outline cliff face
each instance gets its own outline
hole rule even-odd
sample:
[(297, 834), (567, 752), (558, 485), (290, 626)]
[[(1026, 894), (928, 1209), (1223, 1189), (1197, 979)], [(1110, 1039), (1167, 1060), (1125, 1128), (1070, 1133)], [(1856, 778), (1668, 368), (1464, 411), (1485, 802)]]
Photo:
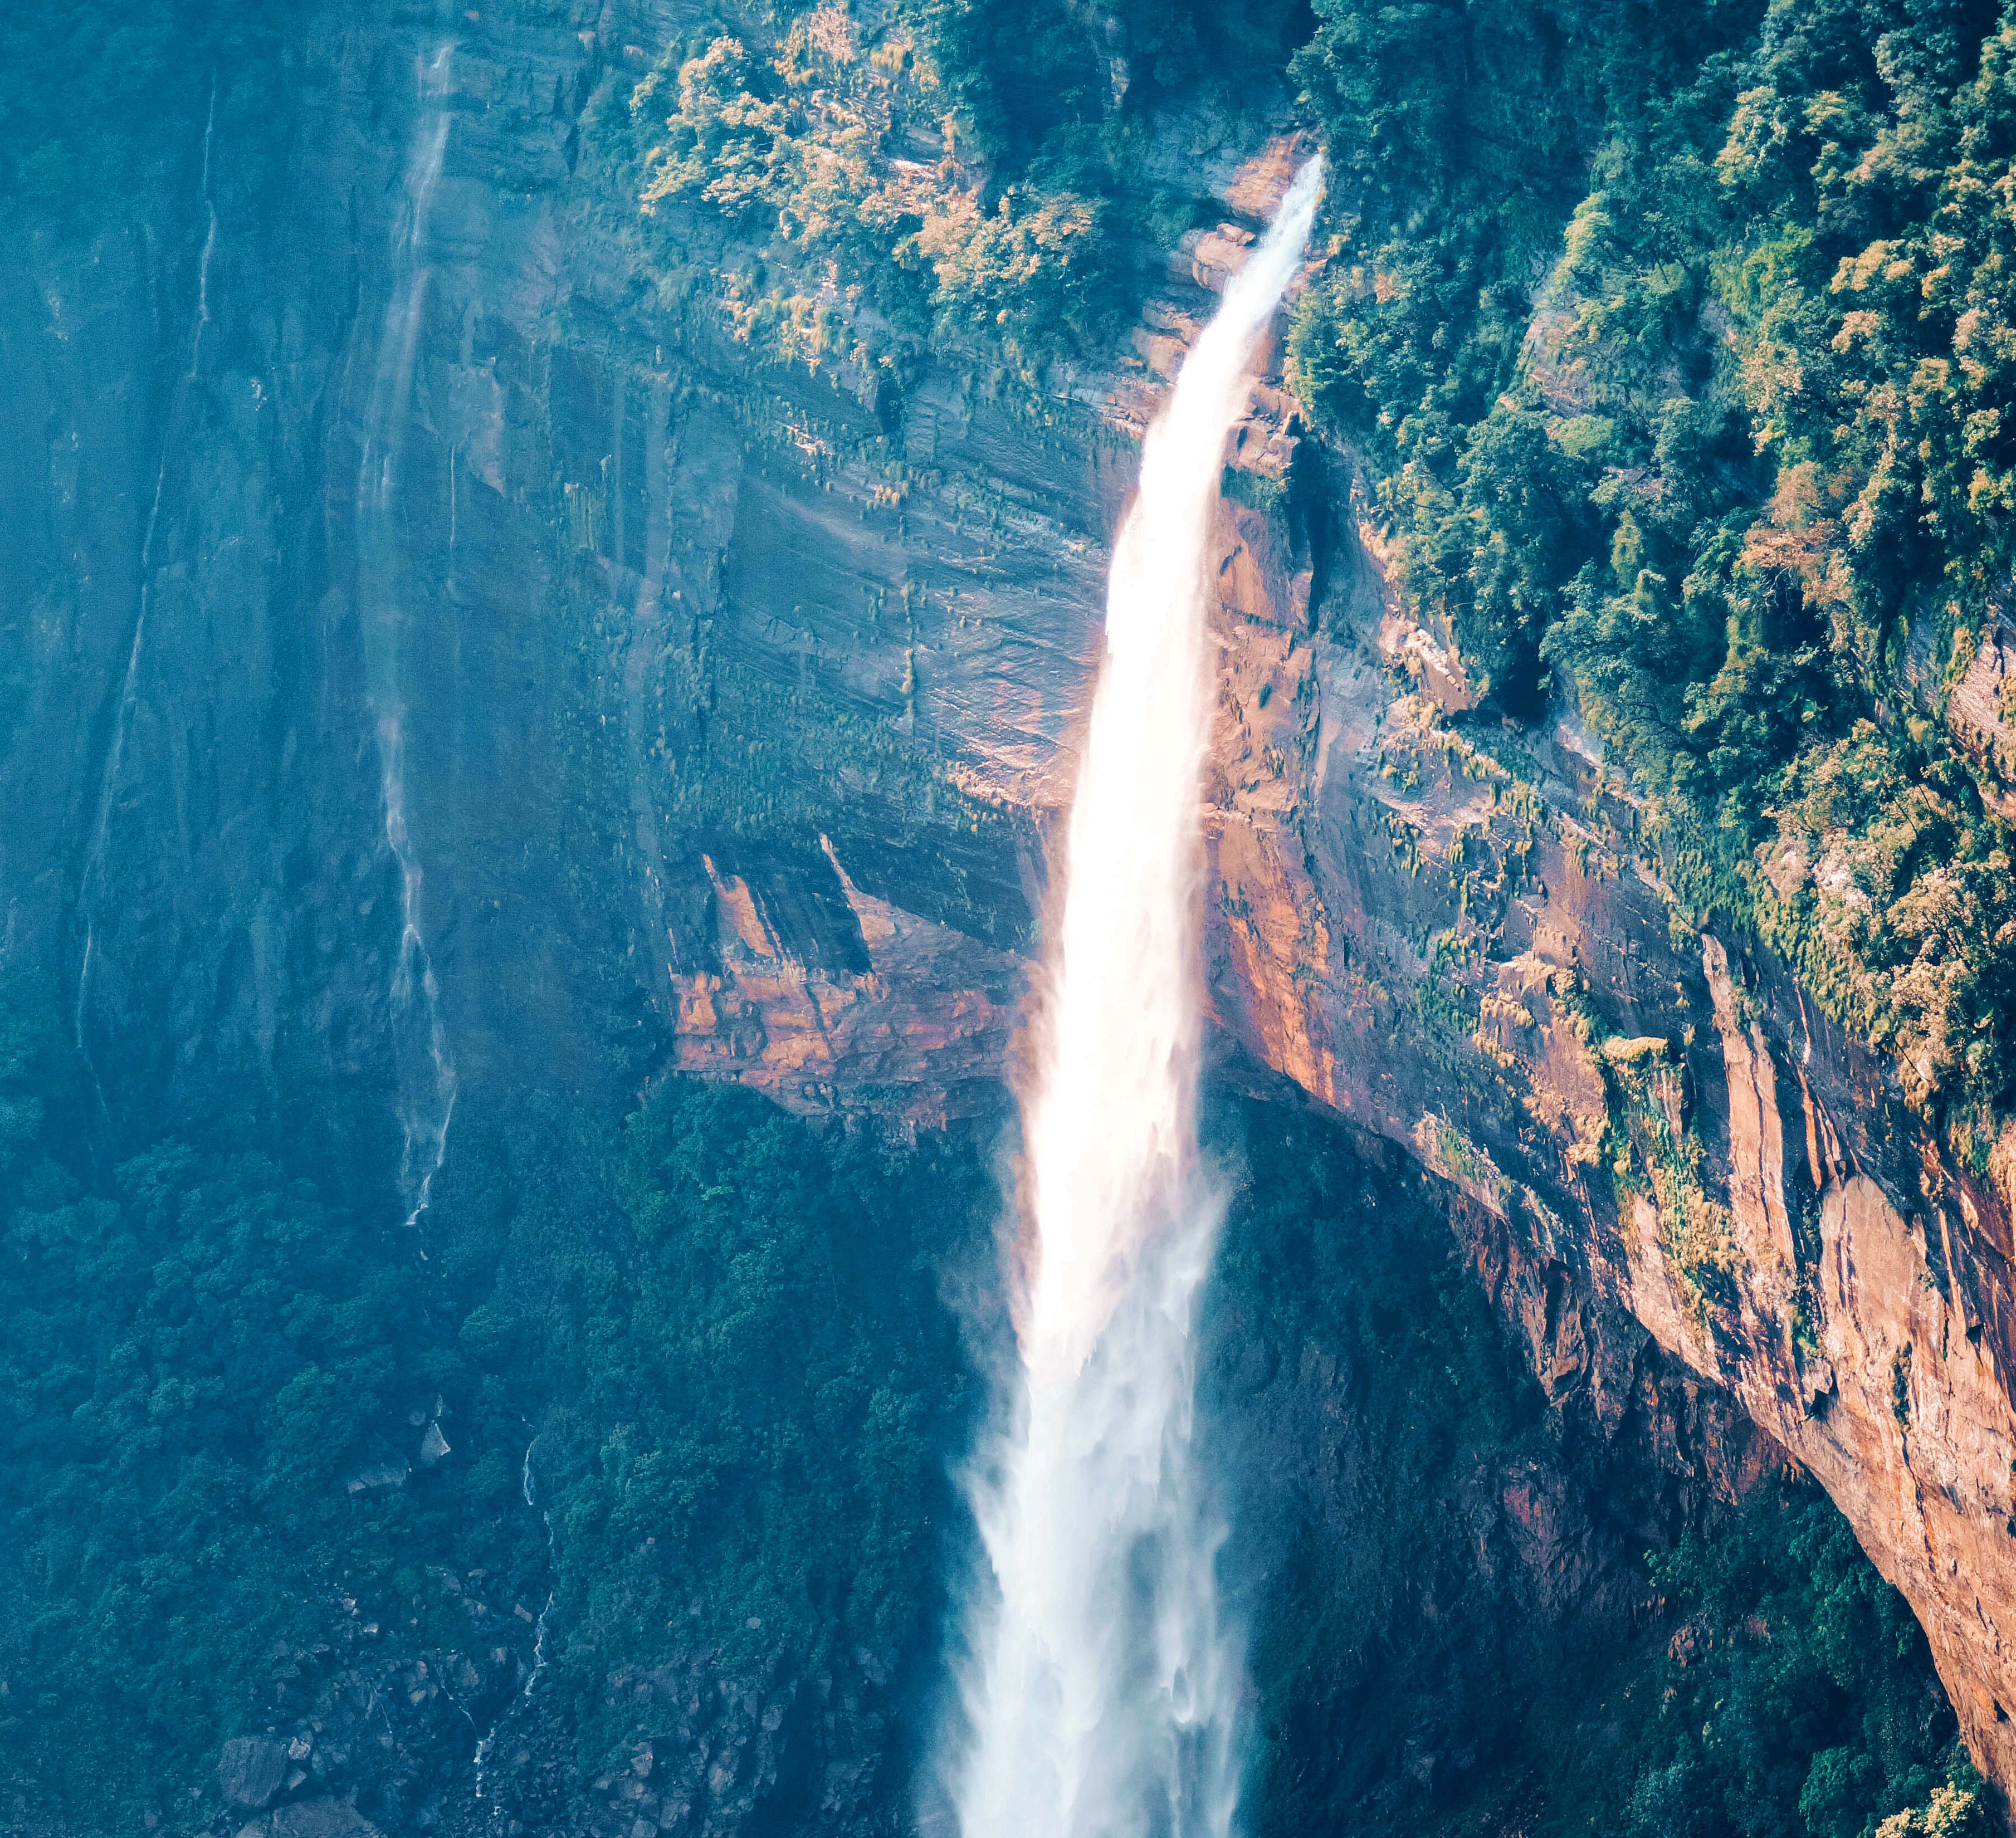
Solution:
[[(1570, 725), (1536, 733), (1473, 714), (1459, 664), (1381, 598), (1376, 543), (1364, 532), (1302, 645), (1285, 645), (1243, 610), (1233, 617), (1221, 761), (1234, 762), (1218, 825), (1211, 962), (1221, 1020), (1247, 1050), (1378, 1133), (1403, 1142), (1467, 1196), (1454, 1222), (1486, 1281), (1523, 1325), (1550, 1395), (1587, 1389), (1599, 1414), (1611, 1409), (1591, 1303), (1619, 1304), (1670, 1353), (1716, 1383), (1828, 1487), (1877, 1565), (1917, 1610), (1974, 1753), (2005, 1784), (2016, 1766), (2007, 1709), (2016, 1682), (2003, 1640), (2013, 1602), (2009, 1209), (2000, 1181), (1954, 1167), (1903, 1099), (1892, 1067), (1832, 1025), (1766, 950), (1687, 923), (1625, 803)], [(1271, 681), (1291, 713), (1272, 724), (1244, 682)], [(1273, 785), (1238, 766), (1270, 757), (1291, 762)]]
[[(182, 1112), (250, 1088), (281, 1121), (364, 1119), (418, 1200), (430, 1128), (508, 1104), (525, 1081), (611, 1095), (653, 1066), (733, 1074), (795, 1106), (934, 1121), (970, 1111), (1013, 1065), (1055, 823), (1096, 660), (1104, 553), (1160, 385), (1287, 178), (1289, 145), (1220, 144), (1201, 122), (1172, 124), (1153, 155), (1222, 205), (1222, 227), (1185, 239), (1125, 351), (1039, 406), (947, 365), (895, 399), (804, 372), (758, 369), (718, 329), (669, 316), (633, 286), (621, 218), (580, 174), (580, 114), (596, 84), (639, 72), (686, 15), (578, 1), (424, 18), (369, 7), (320, 15), (293, 71), (297, 150), (272, 236), (192, 198), (181, 230), (37, 241), (0, 254), (3, 568), (23, 600), (22, 697), (0, 727), (5, 962), (49, 986), (115, 1120), (164, 1089)], [(1827, 1022), (1767, 953), (1679, 913), (1634, 817), (1571, 728), (1522, 731), (1476, 712), (1460, 663), (1395, 610), (1349, 455), (1312, 450), (1269, 360), (1231, 451), (1218, 533), (1222, 714), (1209, 782), (1211, 996), (1226, 1041), (1452, 1183), (1457, 1231), (1554, 1396), (1622, 1413), (1638, 1325), (1813, 1469), (1924, 1622), (1971, 1748), (2002, 1786), (2016, 1785), (2012, 1393), (2011, 1209), (1996, 1179), (1949, 1165), (1882, 1063)]]
[[(565, 772), (569, 634), (547, 616), (545, 506), (527, 509), (528, 482), (547, 465), (541, 423), (527, 405), (545, 372), (536, 330), (553, 293), (554, 202), (592, 55), (556, 17), (496, 36), (423, 98), (432, 21), (328, 10), (299, 48), (293, 158), (286, 196), (257, 215), (230, 190), (230, 122), (218, 133), (214, 246), (205, 248), (206, 201), (186, 187), (159, 229), (36, 240), (9, 253), (4, 332), (9, 371), (7, 573), (34, 609), (20, 630), (26, 692), (5, 727), (7, 955), (48, 982), (116, 1117), (164, 1088), (201, 1111), (210, 1092), (257, 1089), (304, 1120), (333, 1099), (391, 1085), (402, 922), (399, 865), (389, 846), (377, 716), (387, 703), (405, 706), (403, 780), (426, 941), (459, 973), (439, 980), (459, 1063), (480, 1084), (506, 1031), (536, 1027), (570, 1075), (593, 1077), (566, 965), (603, 944), (585, 908), (527, 898), (530, 884), (563, 889)], [(365, 592), (365, 462), (397, 423), (395, 689), (373, 679), (375, 602)], [(413, 148), (433, 110), (451, 124), (417, 269), (401, 245), (412, 211)], [(374, 403), (400, 297), (418, 292), (421, 311), (403, 415)]]

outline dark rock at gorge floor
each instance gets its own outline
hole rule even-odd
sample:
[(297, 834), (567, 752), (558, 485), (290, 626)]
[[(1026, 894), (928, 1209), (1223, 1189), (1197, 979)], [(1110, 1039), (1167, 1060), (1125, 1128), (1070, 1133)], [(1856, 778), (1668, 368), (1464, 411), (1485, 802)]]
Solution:
[[(293, 153), (272, 196), (234, 192), (226, 117), (214, 250), (193, 182), (150, 228), (35, 233), (0, 250), (0, 576), (10, 607), (0, 736), (0, 967), (47, 991), (89, 1081), (103, 1160), (175, 1128), (259, 1128), (340, 1164), (358, 1196), (394, 1210), (404, 1092), (433, 1074), (411, 1052), (401, 866), (388, 838), (363, 557), (364, 469), (391, 305), (409, 286), (419, 305), (391, 527), (405, 818), (454, 1102), (442, 1205), (452, 1212), (463, 1135), (518, 1128), (527, 1084), (606, 1110), (664, 1070), (731, 1076), (805, 1114), (905, 1130), (992, 1124), (1016, 1045), (1096, 647), (1104, 554), (1158, 390), (1292, 164), (1287, 138), (1195, 116), (1165, 122), (1148, 156), (1223, 219), (1164, 260), (1129, 346), (1034, 400), (949, 357), (896, 396), (753, 361), (715, 322), (657, 303), (639, 281), (627, 219), (585, 175), (581, 120), (592, 95), (637, 79), (689, 9), (502, 2), (445, 21), (383, 5), (312, 13), (285, 67)], [(1881, 1059), (1828, 1021), (1769, 951), (1682, 908), (1622, 794), (1572, 724), (1519, 725), (1478, 704), (1460, 660), (1395, 610), (1354, 455), (1310, 441), (1270, 358), (1231, 451), (1217, 531), (1220, 711), (1208, 787), (1210, 996), (1232, 1081), (1278, 1097), (1293, 1087), (1356, 1132), (1363, 1164), (1440, 1216), (1539, 1390), (1552, 1451), (1394, 1494), (1356, 1381), (1315, 1340), (1287, 1347), (1228, 1300), (1210, 1367), (1216, 1407), (1258, 1455), (1240, 1497), (1255, 1527), (1305, 1527), (1327, 1562), (1381, 1547), (1381, 1509), (1430, 1498), (1467, 1531), (1437, 1549), (1446, 1585), (1568, 1645), (1665, 1638), (1638, 1559), (1727, 1510), (1788, 1457), (1817, 1477), (1921, 1620), (1969, 1748), (1996, 1782), (2016, 1784), (2011, 1546), (2011, 1207), (2004, 1180), (1952, 1167)], [(392, 1628), (272, 1656), (272, 1732), (225, 1752), (215, 1787), (247, 1833), (578, 1831), (879, 1830), (905, 1809), (887, 1761), (893, 1728), (920, 1715), (919, 1656), (843, 1655), (818, 1676), (717, 1677), (706, 1654), (608, 1685), (651, 1710), (624, 1767), (586, 1772), (557, 1696), (524, 1699), (530, 1610), (503, 1642), (409, 1646)], [(1337, 1580), (1335, 1596), (1383, 1639), (1420, 1607), (1371, 1575)], [(448, 121), (439, 186), (403, 254), (413, 148), (435, 110)], [(1436, 1740), (1396, 1758), (1424, 1793), (1492, 1762)], [(476, 1732), (499, 1718), (482, 1804), (473, 1798)], [(453, 39), (437, 91), (416, 73)]]

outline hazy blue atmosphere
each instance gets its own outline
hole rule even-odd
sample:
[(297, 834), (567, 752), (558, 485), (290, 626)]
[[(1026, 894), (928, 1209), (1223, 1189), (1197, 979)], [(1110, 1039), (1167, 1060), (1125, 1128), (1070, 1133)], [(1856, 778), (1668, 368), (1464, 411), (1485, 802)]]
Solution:
[(2016, 1787), (2016, 9), (1989, 0), (13, 0), (0, 13), (0, 1834), (101, 1838), (2002, 1838)]

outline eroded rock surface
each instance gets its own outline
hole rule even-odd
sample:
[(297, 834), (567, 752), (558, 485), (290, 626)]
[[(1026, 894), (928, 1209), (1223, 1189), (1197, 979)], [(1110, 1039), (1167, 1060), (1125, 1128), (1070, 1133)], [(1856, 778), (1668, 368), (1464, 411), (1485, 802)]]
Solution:
[[(50, 985), (112, 1116), (252, 1088), (285, 1120), (372, 1117), (387, 1136), (401, 900), (387, 831), (357, 597), (358, 476), (409, 156), (429, 107), (448, 111), (442, 176), (427, 220), (398, 503), (405, 812), (462, 1114), (503, 1106), (527, 1079), (606, 1097), (663, 1066), (743, 1077), (794, 1106), (941, 1120), (1011, 1072), (1047, 894), (1046, 840), (1067, 802), (1096, 652), (1106, 544), (1128, 496), (1135, 437), (1294, 164), (1293, 146), (1174, 140), (1158, 150), (1223, 217), (1174, 251), (1128, 347), (1032, 405), (947, 365), (895, 404), (803, 372), (757, 371), (732, 340), (639, 300), (609, 208), (577, 181), (580, 112), (596, 83), (639, 73), (691, 9), (505, 3), (463, 15), (434, 92), (415, 79), (441, 48), (433, 21), (353, 7), (310, 28), (298, 74), (301, 156), (277, 242), (254, 242), (227, 208), (186, 387), (198, 236), (42, 241), (0, 254), (0, 445), (21, 459), (0, 481), (7, 579), (32, 584), (25, 699), (0, 721), (4, 962)], [(1208, 788), (1210, 995), (1228, 1040), (1460, 1189), (1457, 1226), (1553, 1390), (1618, 1410), (1642, 1330), (1813, 1469), (1924, 1620), (1975, 1753), (2004, 1787), (2016, 1785), (2016, 1561), (2009, 1203), (1994, 1180), (1948, 1165), (1883, 1063), (1828, 1023), (1766, 951), (1687, 923), (1586, 741), (1481, 715), (1456, 658), (1395, 612), (1350, 455), (1312, 449), (1269, 351), (1231, 449), (1217, 533), (1220, 714)], [(1985, 736), (2000, 702), (1999, 636), (1956, 700)]]
[[(1831, 1025), (1767, 952), (1741, 939), (1693, 932), (1660, 882), (1656, 858), (1572, 731), (1533, 735), (1474, 717), (1430, 644), (1381, 607), (1372, 573), (1308, 641), (1314, 694), (1299, 777), (1276, 818), (1235, 793), (1222, 818), (1213, 928), (1219, 1016), (1248, 1048), (1345, 1114), (1404, 1142), (1471, 1197), (1465, 1237), (1517, 1248), (1530, 1282), (1627, 1310), (1669, 1353), (1719, 1384), (1826, 1484), (1877, 1563), (1923, 1620), (1971, 1748), (1999, 1781), (2016, 1778), (2009, 1712), (2016, 1676), (2003, 1635), (2015, 1610), (2008, 1208), (1995, 1182), (1949, 1166), (1885, 1063)], [(1538, 1369), (1554, 1370), (1546, 1333), (1534, 1333)]]

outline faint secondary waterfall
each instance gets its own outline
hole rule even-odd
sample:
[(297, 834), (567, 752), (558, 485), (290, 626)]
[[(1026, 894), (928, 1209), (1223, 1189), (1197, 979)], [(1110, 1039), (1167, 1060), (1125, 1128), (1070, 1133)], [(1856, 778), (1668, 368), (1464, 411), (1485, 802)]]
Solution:
[[(474, 1797), (479, 1802), (484, 1799), (484, 1777), (498, 1731), (513, 1708), (531, 1700), (548, 1663), (545, 1651), (548, 1620), (556, 1598), (550, 1586), (545, 1602), (535, 1624), (533, 1662), (520, 1692), (501, 1710), (489, 1729), (479, 1740), (474, 1757)], [(549, 1509), (538, 1507), (533, 1487), (531, 1459), (537, 1437), (527, 1448), (521, 1469), (521, 1494), (527, 1506), (539, 1512), (545, 1533), (549, 1575), (553, 1570), (556, 1540)]]
[(431, 268), (426, 259), (429, 219), (443, 166), (451, 120), (446, 105), (453, 45), (444, 43), (417, 68), (422, 117), (405, 170), (402, 196), (392, 231), (392, 282), (365, 415), (357, 496), (358, 598), (369, 694), (378, 744), (385, 836), (399, 872), (401, 932), (390, 993), (402, 1149), (399, 1179), (410, 1228), (426, 1210), (444, 1153), (457, 1088), (441, 1016), (437, 982), (419, 923), (422, 874), (409, 833), (405, 799), (403, 647), (408, 620), (401, 580), (399, 505), (401, 462)]
[(153, 556), (176, 421), (183, 402), (198, 380), (203, 333), (210, 322), (209, 276), (219, 231), (211, 182), (211, 156), (216, 116), (216, 81), (213, 76), (202, 147), (200, 192), (206, 213), (206, 232), (198, 261), (197, 300), (189, 364), (168, 401), (155, 482), (142, 533), (135, 617), (113, 726), (101, 772), (92, 829), (79, 883), (78, 904), (85, 926), (73, 1014), (74, 1042), (85, 1061), (100, 1110), (104, 1108), (103, 1094), (86, 1037), (88, 1002), (95, 946), (95, 912), (115, 799), (136, 703), (154, 573)]
[(971, 1614), (970, 1666), (961, 1683), (970, 1741), (951, 1787), (963, 1838), (1223, 1838), (1237, 1808), (1242, 1655), (1219, 1610), (1214, 1569), (1224, 1529), (1201, 1475), (1193, 1440), (1193, 1311), (1214, 1249), (1222, 1200), (1201, 1167), (1194, 1110), (1201, 1036), (1199, 796), (1213, 699), (1204, 623), (1206, 541), (1229, 430), (1245, 405), (1251, 352), (1299, 264), (1321, 186), (1319, 161), (1305, 166), (1183, 367), (1165, 411), (1145, 441), (1138, 495), (1118, 538), (1108, 592), (1105, 656), (1069, 829), (1067, 873), (1039, 1077), (1024, 1113), (1029, 1196), (1035, 1232), (1017, 1328), (1021, 1360), (1012, 1429), (974, 1494), (995, 1588)]

